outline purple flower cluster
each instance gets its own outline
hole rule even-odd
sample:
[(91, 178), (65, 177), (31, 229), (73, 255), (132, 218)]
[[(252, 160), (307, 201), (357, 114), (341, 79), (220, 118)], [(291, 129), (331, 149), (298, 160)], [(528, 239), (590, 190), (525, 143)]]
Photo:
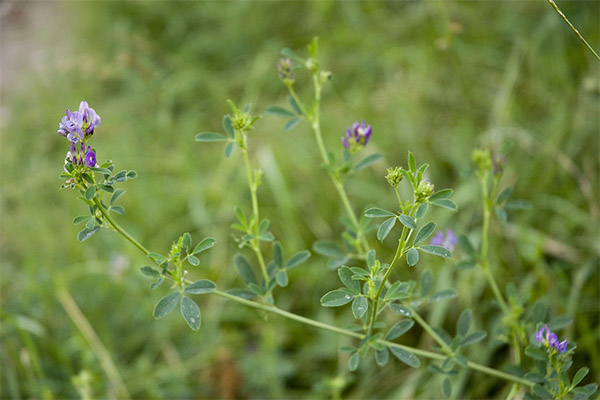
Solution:
[(352, 128), (347, 128), (346, 135), (341, 137), (342, 142), (345, 148), (351, 150), (353, 144), (359, 144), (365, 147), (370, 139), (372, 132), (371, 124), (367, 126), (363, 119), (362, 123), (355, 122), (352, 126)]
[(87, 137), (93, 135), (94, 129), (101, 123), (101, 119), (95, 111), (94, 109), (90, 108), (86, 101), (82, 101), (79, 106), (79, 110), (72, 112), (68, 109), (66, 111), (66, 116), (64, 116), (59, 124), (58, 134), (67, 138), (70, 142), (75, 143), (82, 141)]
[(547, 325), (543, 325), (537, 333), (536, 331), (535, 339), (539, 342), (551, 348), (556, 349), (560, 353), (564, 353), (567, 348), (568, 340), (566, 339), (559, 343), (556, 333), (550, 331)]
[(436, 236), (433, 237), (430, 242), (433, 245), (441, 246), (451, 251), (452, 251), (458, 242), (458, 240), (451, 229), (446, 232), (445, 236), (443, 232), (439, 231)]
[(70, 151), (67, 154), (67, 158), (75, 165), (84, 165), (87, 167), (96, 167), (96, 156), (89, 145), (87, 148), (87, 151), (85, 151), (85, 146), (83, 142), (81, 143), (79, 152), (74, 144), (76, 143), (71, 143)]

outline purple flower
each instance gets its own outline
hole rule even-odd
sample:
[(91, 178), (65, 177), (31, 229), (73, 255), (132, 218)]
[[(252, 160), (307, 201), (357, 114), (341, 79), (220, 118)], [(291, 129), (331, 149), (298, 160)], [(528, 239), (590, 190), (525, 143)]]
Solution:
[(360, 123), (356, 122), (351, 126), (353, 127), (347, 129), (345, 137), (344, 136), (340, 137), (345, 148), (351, 150), (357, 146), (354, 145), (361, 145), (364, 147), (366, 146), (370, 138), (372, 133), (372, 129), (371, 124), (367, 126), (364, 120)]
[(438, 246), (442, 246), (450, 251), (452, 251), (458, 242), (458, 240), (451, 229), (446, 232), (446, 236), (441, 230), (431, 239), (430, 244)]
[(101, 119), (97, 114), (94, 109), (90, 108), (87, 102), (83, 101), (79, 105), (79, 110), (72, 112), (68, 109), (66, 111), (66, 116), (64, 116), (59, 124), (58, 134), (65, 137), (73, 143), (76, 143), (84, 140), (84, 138), (93, 134), (94, 130), (100, 124)]
[(282, 80), (286, 80), (290, 81), (290, 82), (294, 80), (293, 67), (293, 66), (291, 58), (281, 58), (277, 64), (276, 65), (277, 70), (279, 75)]
[(94, 152), (92, 151), (90, 146), (89, 145), (86, 153), (85, 156), (85, 166), (88, 167), (95, 167), (96, 165), (96, 156)]
[(556, 350), (560, 353), (564, 353), (567, 349), (568, 340), (566, 339), (559, 343), (556, 333), (550, 331), (547, 325), (543, 325), (537, 333), (536, 331), (535, 339), (539, 342), (548, 347), (552, 348)]

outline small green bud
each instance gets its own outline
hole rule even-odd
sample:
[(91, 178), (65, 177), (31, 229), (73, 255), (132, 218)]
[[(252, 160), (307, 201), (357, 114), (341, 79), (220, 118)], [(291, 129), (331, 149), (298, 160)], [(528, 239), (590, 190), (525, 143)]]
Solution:
[(491, 154), (489, 149), (476, 149), (473, 153), (473, 160), (477, 167), (479, 172), (484, 172), (490, 169), (492, 165)]
[(427, 180), (422, 180), (419, 184), (417, 188), (414, 193), (415, 203), (423, 203), (427, 201), (430, 196), (434, 193), (434, 185)]
[(390, 185), (395, 188), (397, 188), (400, 182), (402, 181), (404, 177), (401, 172), (402, 168), (400, 167), (395, 167), (393, 168), (387, 168), (387, 174), (385, 177)]

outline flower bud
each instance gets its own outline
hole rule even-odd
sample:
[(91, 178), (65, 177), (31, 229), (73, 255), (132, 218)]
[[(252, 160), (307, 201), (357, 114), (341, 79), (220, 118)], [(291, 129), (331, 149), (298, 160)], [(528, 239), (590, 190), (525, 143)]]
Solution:
[(484, 172), (489, 170), (492, 166), (491, 155), (489, 149), (476, 149), (473, 153), (473, 160), (477, 167), (479, 172)]
[(429, 197), (434, 193), (434, 185), (427, 180), (422, 180), (419, 184), (417, 188), (414, 193), (415, 203), (422, 203), (426, 202)]
[(402, 181), (404, 177), (401, 172), (402, 168), (400, 167), (395, 167), (393, 168), (387, 168), (387, 174), (385, 177), (390, 185), (395, 188), (397, 188), (400, 182)]

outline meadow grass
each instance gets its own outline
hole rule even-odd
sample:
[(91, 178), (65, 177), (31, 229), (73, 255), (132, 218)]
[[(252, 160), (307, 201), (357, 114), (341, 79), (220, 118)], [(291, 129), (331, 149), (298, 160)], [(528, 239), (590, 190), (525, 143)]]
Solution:
[[(113, 159), (118, 169), (135, 169), (140, 177), (128, 184), (122, 202), (129, 212), (118, 219), (134, 237), (151, 249), (166, 252), (170, 243), (187, 230), (196, 238), (212, 235), (218, 243), (191, 273), (194, 278), (210, 278), (221, 288), (240, 286), (231, 261), (237, 249), (230, 228), (235, 204), (251, 208), (239, 152), (225, 159), (221, 146), (193, 143), (196, 132), (220, 130), (221, 116), (229, 111), (225, 99), (252, 103), (256, 112), (285, 102), (286, 91), (276, 77), (275, 63), (283, 46), (302, 51), (313, 36), (320, 36), (322, 61), (334, 76), (323, 92), (322, 119), (325, 146), (340, 150), (340, 137), (353, 120), (364, 119), (373, 125), (372, 150), (384, 153), (385, 160), (353, 177), (346, 186), (356, 213), (370, 205), (393, 207), (396, 200), (384, 180), (385, 167), (404, 164), (407, 150), (432, 164), (431, 180), (441, 187), (454, 187), (459, 213), (434, 212), (441, 228), (467, 234), (476, 242), (481, 225), (479, 191), (470, 156), (473, 148), (510, 146), (503, 182), (514, 186), (514, 197), (531, 202), (531, 210), (511, 212), (506, 226), (492, 221), (490, 258), (501, 288), (514, 281), (521, 295), (546, 302), (551, 316), (570, 315), (576, 321), (559, 335), (578, 343), (574, 367), (589, 366), (588, 382), (600, 380), (598, 283), (599, 247), (598, 201), (600, 72), (598, 64), (546, 2), (473, 2), (451, 1), (405, 2), (229, 2), (29, 3), (26, 7), (43, 7), (58, 23), (33, 25), (25, 37), (43, 52), (43, 64), (14, 73), (15, 82), (2, 89), (1, 204), (1, 398), (73, 398), (89, 392), (95, 397), (172, 398), (325, 398), (339, 391), (346, 398), (440, 398), (441, 379), (423, 369), (413, 370), (396, 361), (383, 369), (368, 361), (355, 373), (347, 372), (347, 355), (337, 351), (351, 340), (209, 297), (202, 300), (203, 327), (195, 334), (175, 315), (154, 322), (151, 309), (168, 288), (152, 291), (138, 269), (148, 263), (132, 246), (104, 230), (81, 245), (71, 218), (86, 212), (73, 191), (58, 190), (66, 144), (55, 132), (64, 110), (87, 100), (104, 119), (94, 139), (98, 160)], [(337, 240), (342, 229), (340, 204), (324, 170), (307, 124), (285, 133), (281, 119), (265, 116), (251, 133), (250, 158), (266, 171), (258, 193), (262, 215), (276, 222), (272, 228), (288, 257), (318, 240)], [(427, 265), (435, 271), (437, 288), (456, 287), (460, 298), (431, 307), (427, 316), (429, 323), (452, 329), (462, 308), (474, 308), (477, 327), (492, 332), (499, 324), (492, 294), (480, 270), (457, 271), (457, 257), (447, 263), (432, 258), (413, 269), (403, 266), (395, 272), (404, 279), (416, 279)], [(336, 272), (327, 268), (325, 259), (315, 254), (308, 262), (290, 273), (290, 285), (276, 294), (278, 307), (339, 326), (353, 322), (348, 312), (321, 308), (317, 299), (338, 285)], [(509, 388), (508, 384), (465, 370), (454, 389), (460, 398), (502, 398)], [(593, 47), (599, 48), (598, 2), (569, 2), (560, 7)], [(477, 362), (505, 367), (509, 359), (504, 344), (487, 338), (466, 355)], [(429, 347), (432, 341), (417, 327), (402, 339), (410, 346)], [(374, 232), (370, 240), (379, 254), (391, 259), (393, 246), (376, 242)]]

